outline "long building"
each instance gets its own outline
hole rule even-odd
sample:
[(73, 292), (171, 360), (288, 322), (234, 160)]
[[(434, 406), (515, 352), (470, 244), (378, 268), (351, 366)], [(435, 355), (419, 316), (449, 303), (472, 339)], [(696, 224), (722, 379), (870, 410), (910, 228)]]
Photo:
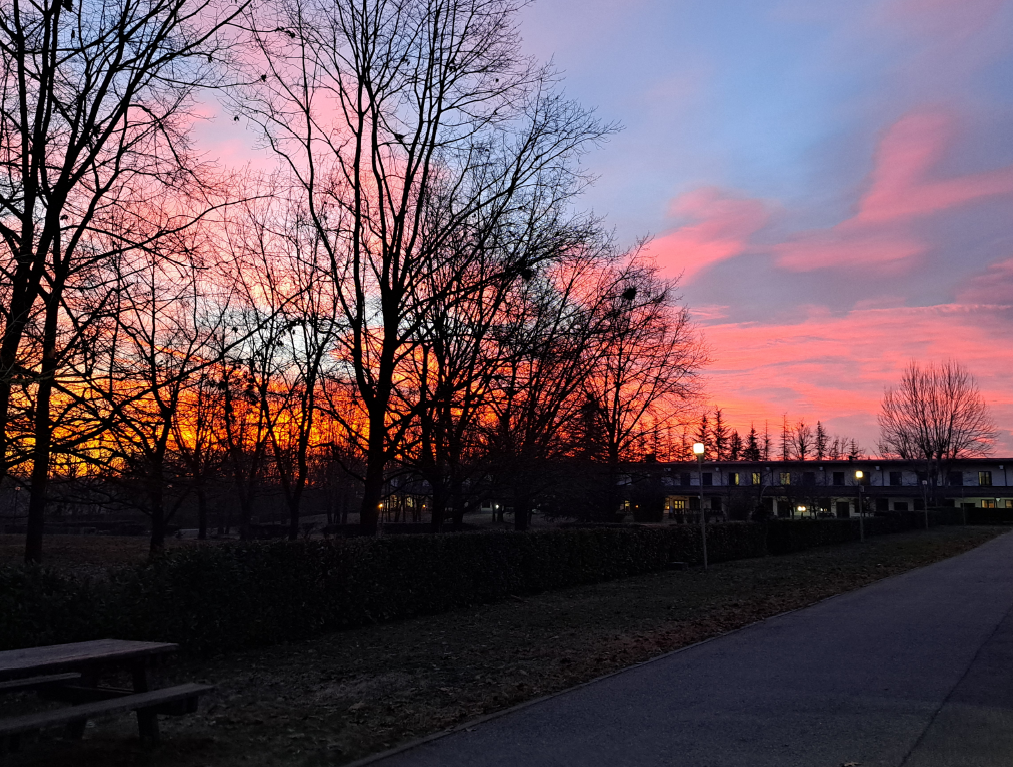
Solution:
[(927, 506), (1004, 509), (1013, 509), (1013, 458), (962, 459), (949, 462), (944, 476), (927, 476), (925, 461), (873, 459), (838, 461), (704, 461), (702, 471), (696, 462), (648, 463), (629, 466), (629, 481), (634, 484), (645, 478), (660, 479), (665, 498), (665, 511), (678, 518), (684, 512), (699, 512), (702, 488), (703, 503), (709, 517), (745, 518), (760, 508), (775, 516), (826, 516), (849, 517), (857, 514), (860, 498), (866, 512), (923, 510)]

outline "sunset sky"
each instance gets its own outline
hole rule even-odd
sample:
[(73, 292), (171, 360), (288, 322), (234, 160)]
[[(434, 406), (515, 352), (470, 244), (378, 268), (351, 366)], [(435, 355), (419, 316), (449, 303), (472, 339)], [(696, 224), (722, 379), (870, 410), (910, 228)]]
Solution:
[[(521, 29), (527, 52), (557, 65), (568, 94), (625, 129), (585, 161), (598, 180), (581, 204), (604, 216), (623, 244), (652, 234), (652, 252), (671, 276), (682, 274), (682, 293), (703, 331), (713, 359), (706, 373), (710, 403), (724, 407), (734, 426), (779, 424), (782, 414), (827, 422), (831, 431), (854, 436), (871, 452), (877, 445), (876, 415), (884, 387), (897, 381), (907, 361), (958, 360), (975, 374), (1002, 430), (998, 452), (1013, 455), (1013, 73), (1013, 0), (713, 0), (538, 0), (523, 13)], [(205, 140), (240, 158), (245, 138), (225, 114), (204, 129)]]
[(824, 421), (875, 449), (879, 398), (909, 360), (959, 360), (975, 374), (1003, 431), (999, 452), (1013, 454), (1013, 45), (1013, 3), (994, 0), (715, 0), (539, 0), (525, 13), (523, 33), (530, 52), (562, 69), (568, 93), (626, 129), (587, 162), (600, 179), (585, 201), (606, 216), (624, 243), (651, 233), (653, 253), (672, 275), (683, 273), (683, 296), (705, 332), (714, 359), (707, 376), (711, 401), (726, 408), (735, 424), (780, 420), (782, 413)]

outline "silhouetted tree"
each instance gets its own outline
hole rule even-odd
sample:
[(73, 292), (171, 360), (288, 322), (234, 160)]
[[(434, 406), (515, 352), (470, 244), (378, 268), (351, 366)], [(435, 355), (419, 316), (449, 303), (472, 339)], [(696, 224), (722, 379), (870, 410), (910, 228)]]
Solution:
[(827, 456), (830, 439), (821, 421), (817, 421), (815, 436), (814, 447), (817, 460), (823, 461)]
[(720, 408), (715, 408), (711, 432), (714, 455), (716, 460), (726, 460), (728, 457), (729, 439), (729, 432)]
[(761, 460), (761, 450), (755, 426), (751, 424), (750, 430), (748, 435), (743, 453), (743, 459), (749, 461), (755, 461), (757, 462)]
[[(230, 50), (221, 31), (246, 5), (202, 0), (152, 0), (143, 4), (95, 0), (45, 0), (35, 3), (8, 2), (0, 16), (0, 217), (0, 235), (4, 248), (0, 269), (0, 473), (9, 468), (8, 419), (14, 387), (30, 381), (33, 416), (31, 497), (25, 555), (28, 561), (40, 561), (53, 432), (51, 408), (59, 369), (89, 323), (88, 317), (67, 317), (74, 293), (81, 290), (102, 291), (109, 287), (90, 283), (97, 269), (126, 250), (148, 248), (152, 241), (186, 227), (208, 208), (197, 160), (190, 154), (187, 136), (195, 90), (215, 84), (217, 64)], [(177, 200), (171, 215), (159, 210), (159, 202), (170, 190)], [(23, 342), (33, 323), (37, 341), (25, 347)], [(152, 230), (148, 216), (154, 210), (160, 226)]]
[(998, 433), (987, 406), (972, 375), (958, 363), (951, 361), (939, 365), (931, 364), (924, 368), (912, 361), (906, 369), (898, 387), (886, 389), (879, 418), (881, 433), (879, 448), (882, 454), (910, 460), (925, 460), (930, 483), (935, 486), (951, 461), (965, 457), (984, 456), (992, 451), (992, 443)]
[(814, 437), (812, 428), (806, 423), (804, 419), (799, 419), (791, 433), (793, 457), (800, 461), (806, 461), (813, 450)]
[(563, 98), (554, 85), (554, 74), (522, 56), (514, 22), (522, 3), (511, 0), (436, 0), (424, 4), (394, 0), (357, 4), (294, 0), (263, 8), (253, 23), (259, 52), (251, 62), (259, 89), (247, 91), (237, 108), (262, 125), (267, 142), (281, 159), (326, 252), (345, 327), (340, 349), (363, 420), (356, 426), (366, 451), (361, 521), (364, 532), (375, 532), (389, 462), (397, 455), (419, 407), (410, 371), (430, 302), (446, 293), (475, 289), (466, 279), (466, 261), (453, 271), (439, 258), (468, 230), (494, 231), (498, 220), (538, 195), (566, 198), (583, 183), (573, 163), (579, 153), (609, 132), (589, 113)]
[(733, 430), (729, 442), (728, 456), (729, 460), (736, 461), (742, 460), (744, 458), (743, 453), (744, 449), (742, 440), (737, 430)]

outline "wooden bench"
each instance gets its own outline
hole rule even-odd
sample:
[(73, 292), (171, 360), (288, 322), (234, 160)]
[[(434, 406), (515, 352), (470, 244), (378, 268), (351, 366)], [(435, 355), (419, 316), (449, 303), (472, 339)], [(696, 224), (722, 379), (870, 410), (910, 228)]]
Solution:
[(81, 679), (81, 673), (63, 673), (25, 678), (0, 682), (0, 693), (8, 693), (36, 689), (41, 690), (48, 688), (62, 686)]
[(80, 737), (88, 720), (130, 711), (137, 711), (142, 738), (154, 742), (158, 739), (157, 715), (181, 715), (196, 712), (200, 696), (214, 689), (212, 686), (190, 683), (141, 693), (125, 690), (68, 686), (63, 689), (72, 695), (76, 692), (82, 695), (103, 698), (58, 709), (15, 717), (0, 719), (0, 753), (19, 751), (21, 735), (63, 725), (72, 737)]
[[(150, 689), (148, 670), (177, 649), (177, 644), (129, 640), (102, 639), (73, 643), (0, 651), (0, 693), (36, 689), (43, 698), (70, 703), (71, 706), (35, 714), (0, 718), (0, 751), (20, 749), (22, 735), (65, 724), (68, 736), (78, 738), (83, 735), (86, 723), (90, 719), (128, 711), (136, 711), (140, 737), (153, 742), (158, 738), (157, 715), (180, 715), (196, 712), (200, 696), (212, 689), (206, 685), (190, 684), (155, 690)], [(133, 682), (131, 690), (100, 685), (101, 677), (116, 669), (129, 672)]]

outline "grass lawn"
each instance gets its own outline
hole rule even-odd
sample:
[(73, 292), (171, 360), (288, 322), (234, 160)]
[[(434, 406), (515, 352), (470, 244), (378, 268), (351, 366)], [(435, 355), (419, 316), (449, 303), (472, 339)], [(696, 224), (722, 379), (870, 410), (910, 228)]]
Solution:
[[(144, 563), (148, 560), (150, 538), (144, 536), (124, 537), (85, 535), (45, 535), (43, 547), (43, 564), (62, 570), (89, 575), (101, 575), (110, 567)], [(0, 534), (0, 564), (18, 564), (24, 561), (25, 535)], [(220, 545), (216, 540), (202, 542), (169, 538), (166, 542), (166, 550), (206, 545)]]
[(699, 568), (648, 575), (331, 634), (320, 638), (203, 660), (181, 660), (164, 670), (166, 682), (202, 681), (219, 685), (216, 693), (202, 703), (200, 714), (160, 720), (164, 743), (147, 751), (137, 742), (135, 721), (127, 716), (88, 728), (83, 742), (65, 743), (48, 734), (9, 761), (13, 765), (100, 767), (141, 764), (150, 767), (268, 765), (338, 765), (536, 697), (562, 690), (663, 653), (971, 549), (1008, 530), (994, 527), (939, 527), (790, 555), (718, 564), (705, 573)]

